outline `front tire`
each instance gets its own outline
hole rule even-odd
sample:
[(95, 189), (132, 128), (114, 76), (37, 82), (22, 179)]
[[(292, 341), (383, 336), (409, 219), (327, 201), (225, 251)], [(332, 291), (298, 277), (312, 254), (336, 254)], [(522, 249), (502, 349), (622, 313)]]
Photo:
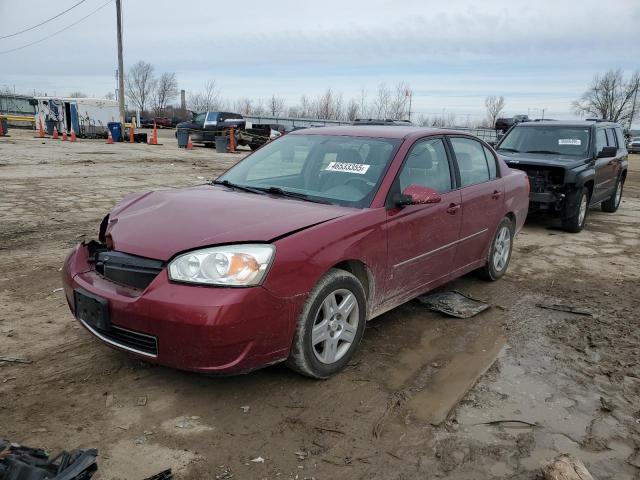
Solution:
[(309, 295), (298, 321), (290, 355), (287, 361), (287, 366), (300, 374), (318, 379), (326, 379), (342, 370), (350, 360), (363, 335), (367, 316), (366, 298), (363, 286), (355, 276), (343, 270), (332, 269), (318, 282)]
[(572, 233), (578, 233), (583, 229), (586, 222), (586, 218), (588, 213), (590, 195), (588, 190), (584, 187), (582, 187), (576, 191), (575, 197), (576, 201), (573, 205), (567, 207), (562, 223), (562, 226), (565, 231)]
[(609, 198), (601, 203), (601, 208), (603, 212), (612, 213), (618, 210), (621, 201), (624, 182), (623, 178), (619, 178), (616, 182), (615, 190)]
[(486, 265), (482, 268), (481, 273), (484, 278), (491, 281), (495, 281), (499, 279), (506, 273), (510, 260), (512, 252), (515, 229), (513, 222), (505, 216), (499, 225), (493, 238)]

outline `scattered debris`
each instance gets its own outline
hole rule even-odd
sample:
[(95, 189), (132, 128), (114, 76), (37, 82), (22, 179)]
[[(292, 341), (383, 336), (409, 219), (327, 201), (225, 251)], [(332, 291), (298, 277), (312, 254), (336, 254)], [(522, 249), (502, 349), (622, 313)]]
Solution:
[(242, 409), (243, 413), (248, 413), (250, 409), (250, 406), (241, 406), (240, 408)]
[(143, 480), (169, 480), (173, 479), (172, 469), (168, 469), (145, 479)]
[(28, 364), (32, 363), (32, 360), (22, 358), (8, 357), (0, 356), (0, 362), (8, 362), (17, 363)]
[(319, 431), (324, 432), (336, 433), (338, 434), (345, 435), (345, 432), (337, 429), (323, 427), (319, 426), (315, 426), (314, 428)]
[(439, 292), (418, 297), (419, 301), (427, 306), (431, 310), (440, 312), (450, 316), (466, 319), (474, 316), (490, 308), (490, 305), (475, 299), (454, 289), (453, 291)]
[(61, 287), (59, 288), (57, 288), (52, 291), (52, 293), (56, 293), (61, 291), (64, 289)]
[(542, 469), (542, 473), (545, 480), (595, 480), (581, 461), (567, 454), (562, 454), (554, 459), (552, 463)]
[(76, 450), (70, 452), (62, 451), (51, 459), (45, 449), (28, 447), (0, 439), (0, 477), (4, 480), (34, 479), (89, 480), (97, 470), (96, 458), (98, 453), (96, 449)]
[(145, 395), (146, 396), (141, 396), (137, 398), (137, 406), (146, 406), (147, 402), (147, 396)]
[(12, 377), (8, 377), (4, 379), (3, 379), (2, 383), (7, 383), (9, 381), (17, 379), (17, 377), (13, 376)]
[(256, 463), (263, 463), (265, 462), (264, 458), (263, 458), (259, 456), (251, 460), (251, 462)]
[(475, 425), (502, 425), (513, 428), (522, 428), (523, 426), (528, 428), (530, 427), (535, 428), (540, 426), (536, 422), (533, 423), (521, 420), (513, 419), (505, 419), (501, 420), (497, 420), (479, 423)]
[(307, 452), (300, 450), (295, 452), (294, 453), (300, 461), (301, 460), (305, 460), (308, 456), (309, 455), (308, 452)]
[(571, 305), (561, 304), (536, 304), (537, 307), (545, 309), (576, 314), (576, 315), (593, 316), (593, 315), (589, 310), (576, 307)]
[(127, 431), (128, 429), (129, 431), (130, 426), (128, 425), (120, 425), (116, 427), (120, 429)]

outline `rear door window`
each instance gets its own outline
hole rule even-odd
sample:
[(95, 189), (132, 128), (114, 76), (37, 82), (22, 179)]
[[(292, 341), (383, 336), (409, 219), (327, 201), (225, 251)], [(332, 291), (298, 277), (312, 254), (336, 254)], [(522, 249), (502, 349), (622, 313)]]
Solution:
[(496, 178), (497, 174), (497, 169), (495, 156), (493, 154), (488, 148), (483, 145), (483, 147), (488, 166), (490, 178), (492, 179)]
[(617, 148), (618, 146), (617, 140), (614, 129), (612, 128), (611, 128), (606, 130), (607, 140), (608, 147), (609, 146), (613, 146)]
[(596, 135), (596, 152), (600, 152), (608, 143), (605, 132), (605, 129), (598, 129)]
[(488, 181), (490, 178), (489, 168), (482, 144), (477, 141), (471, 139), (458, 137), (451, 137), (450, 139), (455, 155), (460, 173), (462, 187), (468, 186)]

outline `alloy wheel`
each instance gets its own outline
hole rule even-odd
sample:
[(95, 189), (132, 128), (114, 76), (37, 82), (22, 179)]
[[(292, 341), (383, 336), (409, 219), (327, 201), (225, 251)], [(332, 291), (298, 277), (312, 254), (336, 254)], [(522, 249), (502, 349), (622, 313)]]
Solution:
[(507, 264), (510, 255), (511, 237), (511, 233), (508, 227), (503, 225), (497, 235), (494, 246), (493, 264), (496, 271), (501, 272)]
[(358, 302), (354, 294), (346, 289), (338, 289), (327, 295), (323, 301), (316, 314), (311, 334), (311, 341), (315, 357), (324, 364), (330, 364), (339, 360), (348, 352), (356, 338), (359, 320), (359, 309)]
[(581, 227), (582, 226), (585, 220), (586, 215), (587, 211), (587, 195), (583, 194), (580, 201), (580, 204), (578, 216), (578, 223)]

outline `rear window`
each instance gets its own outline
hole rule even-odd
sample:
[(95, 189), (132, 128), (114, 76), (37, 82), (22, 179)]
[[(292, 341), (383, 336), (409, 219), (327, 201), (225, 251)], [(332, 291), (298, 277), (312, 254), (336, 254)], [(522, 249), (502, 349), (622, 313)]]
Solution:
[(208, 122), (216, 122), (218, 118), (218, 112), (208, 112), (206, 120)]

